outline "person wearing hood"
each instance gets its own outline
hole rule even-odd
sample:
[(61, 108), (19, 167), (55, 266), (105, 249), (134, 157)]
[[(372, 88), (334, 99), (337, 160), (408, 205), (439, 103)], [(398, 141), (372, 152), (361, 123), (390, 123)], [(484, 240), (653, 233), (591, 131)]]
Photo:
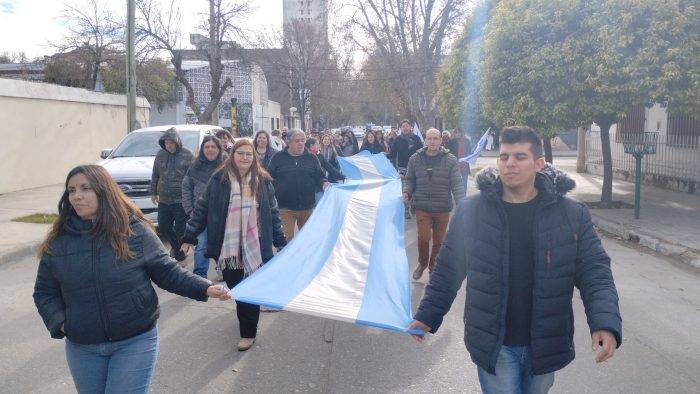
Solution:
[(295, 226), (300, 230), (309, 218), (315, 205), (315, 194), (320, 186), (324, 191), (329, 184), (318, 159), (305, 148), (306, 137), (303, 131), (296, 129), (291, 129), (288, 134), (289, 143), (287, 148), (273, 157), (268, 170), (273, 179), (275, 194), (279, 205), (280, 215), (286, 239), (291, 240), (295, 233)]
[[(221, 143), (217, 137), (208, 135), (203, 138), (197, 159), (192, 164), (185, 175), (182, 182), (182, 205), (189, 218), (191, 217), (197, 200), (201, 197), (205, 190), (208, 182), (214, 172), (221, 164), (224, 158), (224, 153)], [(206, 229), (197, 236), (198, 242), (194, 252), (194, 265), (193, 272), (202, 277), (206, 278), (209, 266), (209, 259), (204, 256), (207, 239), (207, 234)]]
[(135, 204), (123, 193), (107, 171), (99, 165), (82, 165), (71, 170), (66, 177), (65, 188), (58, 204), (58, 215), (38, 252), (40, 258), (33, 296), (36, 307), (51, 337), (55, 339), (65, 339), (65, 349), (68, 366), (78, 393), (148, 393), (158, 353), (158, 333), (159, 301), (153, 283), (172, 293), (200, 301), (215, 297), (226, 300), (231, 296), (224, 288), (181, 268), (171, 259), (150, 223)]
[[(434, 333), (438, 330), (465, 278), (467, 282), (464, 314), (465, 344), (477, 369), (481, 387), (484, 392), (514, 392), (547, 393), (553, 384), (555, 371), (562, 369), (574, 359), (574, 318), (572, 298), (576, 286), (584, 305), (596, 362), (601, 363), (612, 357), (622, 341), (622, 326), (617, 293), (610, 267), (610, 260), (595, 230), (586, 205), (565, 196), (576, 184), (565, 174), (544, 162), (541, 137), (529, 127), (515, 126), (502, 129), (497, 161), (498, 169), (486, 168), (475, 177), (480, 193), (462, 200), (452, 220), (418, 310), (409, 328)], [(415, 335), (421, 341), (425, 335)]]
[(182, 204), (182, 181), (193, 160), (193, 155), (187, 148), (183, 147), (182, 140), (174, 127), (164, 132), (158, 141), (162, 149), (157, 154), (154, 161), (150, 189), (152, 202), (158, 207), (158, 224), (159, 232), (164, 236), (171, 246), (171, 256), (182, 262), (187, 257), (179, 251), (181, 243), (180, 239), (184, 233), (187, 216)]
[[(465, 196), (465, 190), (459, 170), (456, 158), (441, 146), (441, 133), (436, 129), (432, 128), (427, 131), (425, 140), (426, 146), (417, 151), (409, 160), (405, 179), (403, 195), (406, 202), (410, 202), (415, 212), (417, 224), (418, 250), (419, 254), (418, 265), (413, 274), (413, 280), (419, 280), (427, 267), (432, 275), (435, 265), (435, 259), (446, 232), (450, 213), (453, 207), (453, 198), (456, 204)], [(430, 243), (432, 237), (432, 249)]]

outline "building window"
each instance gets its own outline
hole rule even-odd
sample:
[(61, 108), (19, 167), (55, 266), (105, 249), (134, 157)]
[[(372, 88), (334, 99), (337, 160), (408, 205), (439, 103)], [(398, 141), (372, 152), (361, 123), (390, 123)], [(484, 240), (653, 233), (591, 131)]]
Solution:
[(700, 137), (700, 121), (689, 115), (677, 114), (668, 114), (667, 145), (670, 146), (685, 148), (696, 148), (698, 145), (698, 140)]

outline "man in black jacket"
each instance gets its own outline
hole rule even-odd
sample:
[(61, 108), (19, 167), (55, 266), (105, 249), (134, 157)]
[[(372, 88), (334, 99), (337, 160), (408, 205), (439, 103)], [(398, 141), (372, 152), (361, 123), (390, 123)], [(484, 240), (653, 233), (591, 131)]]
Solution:
[[(412, 155), (421, 148), (423, 147), (423, 143), (417, 135), (413, 134), (410, 122), (406, 119), (402, 120), (400, 125), (401, 133), (394, 141), (391, 148), (390, 160), (398, 170), (402, 180), (402, 188), (405, 188), (405, 175), (409, 160)], [(411, 201), (406, 201), (404, 205), (405, 207), (405, 218), (410, 220), (411, 216), (409, 208)]]
[(150, 188), (152, 201), (158, 208), (158, 229), (171, 245), (171, 256), (181, 262), (187, 257), (180, 251), (181, 239), (184, 233), (187, 216), (182, 204), (182, 181), (193, 160), (193, 155), (183, 144), (175, 128), (170, 128), (159, 138), (159, 144), (162, 148), (157, 154), (154, 161)]
[(328, 184), (325, 174), (317, 158), (305, 148), (306, 135), (300, 130), (290, 130), (288, 134), (288, 147), (274, 156), (271, 161), (268, 170), (273, 179), (276, 198), (278, 202), (281, 220), (286, 239), (291, 240), (294, 235), (295, 226), (301, 229), (311, 215), (315, 202), (315, 194), (318, 187), (326, 188)]
[(576, 185), (566, 174), (543, 162), (541, 138), (530, 127), (509, 127), (502, 130), (497, 170), (487, 168), (476, 177), (481, 193), (463, 200), (455, 214), (438, 256), (436, 266), (411, 327), (433, 333), (438, 329), (464, 279), (468, 277), (465, 317), (465, 343), (472, 359), (478, 367), (478, 376), (484, 392), (519, 392), (546, 393), (553, 384), (555, 373), (574, 359), (572, 295), (576, 285), (585, 307), (594, 350), (601, 349), (595, 360), (600, 363), (612, 357), (622, 338), (618, 298), (610, 267), (610, 260), (594, 230), (589, 212), (584, 205), (564, 196)]

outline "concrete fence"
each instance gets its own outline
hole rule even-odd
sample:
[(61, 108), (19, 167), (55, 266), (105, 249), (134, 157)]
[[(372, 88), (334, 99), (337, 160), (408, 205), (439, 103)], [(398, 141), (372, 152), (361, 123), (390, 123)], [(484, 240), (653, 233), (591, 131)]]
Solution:
[[(100, 160), (99, 155), (102, 148), (113, 148), (126, 133), (127, 117), (126, 96), (96, 92), (88, 90), (43, 83), (0, 78), (0, 194), (64, 182), (67, 172), (76, 165), (94, 163)], [(142, 126), (148, 126), (150, 104), (143, 98), (137, 98), (137, 119)]]

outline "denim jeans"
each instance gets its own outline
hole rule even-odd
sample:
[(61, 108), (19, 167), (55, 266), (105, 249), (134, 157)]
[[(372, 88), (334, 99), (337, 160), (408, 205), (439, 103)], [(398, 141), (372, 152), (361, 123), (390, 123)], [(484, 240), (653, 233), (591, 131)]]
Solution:
[(531, 352), (529, 347), (514, 347), (502, 346), (498, 357), (495, 371), (495, 375), (490, 374), (485, 370), (479, 367), (478, 370), (478, 375), (481, 387), (484, 394), (495, 394), (499, 393), (508, 394), (514, 393), (521, 394), (534, 394), (547, 393), (554, 383), (554, 372), (542, 375), (533, 375), (531, 372)]
[(206, 227), (197, 237), (197, 244), (194, 251), (194, 264), (193, 273), (202, 277), (206, 279), (208, 271), (209, 265), (209, 259), (204, 256), (207, 244), (207, 232)]
[(122, 393), (126, 392), (147, 393), (149, 389), (158, 351), (158, 331), (155, 327), (149, 331), (125, 340), (115, 342), (90, 345), (77, 344), (66, 339), (66, 354), (68, 365), (78, 393)]

